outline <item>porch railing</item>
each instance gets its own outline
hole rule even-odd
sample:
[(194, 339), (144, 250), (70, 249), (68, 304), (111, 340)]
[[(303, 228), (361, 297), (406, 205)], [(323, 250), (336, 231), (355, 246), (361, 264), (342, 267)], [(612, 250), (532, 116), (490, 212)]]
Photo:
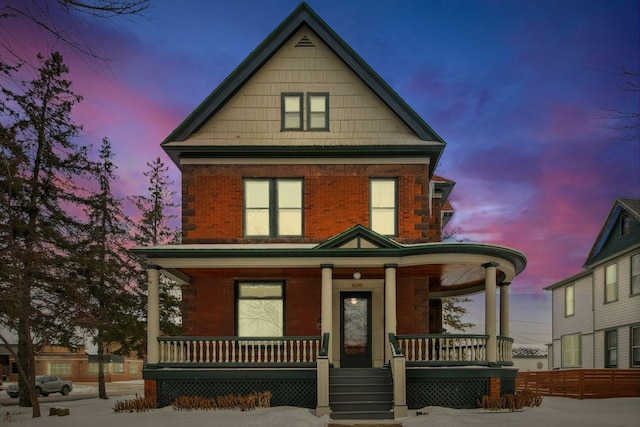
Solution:
[[(433, 366), (440, 365), (488, 365), (487, 352), (488, 335), (448, 334), (430, 334), (426, 335), (396, 335), (398, 347), (406, 357), (407, 365), (429, 365)], [(511, 364), (512, 360), (511, 352), (513, 340), (507, 337), (497, 337), (497, 364)]]
[(249, 365), (254, 366), (295, 366), (314, 365), (322, 350), (321, 336), (293, 336), (289, 337), (158, 337), (160, 360), (158, 366), (163, 367), (215, 366)]
[(502, 336), (497, 336), (497, 362), (500, 364), (504, 364), (509, 365), (513, 364), (513, 338)]

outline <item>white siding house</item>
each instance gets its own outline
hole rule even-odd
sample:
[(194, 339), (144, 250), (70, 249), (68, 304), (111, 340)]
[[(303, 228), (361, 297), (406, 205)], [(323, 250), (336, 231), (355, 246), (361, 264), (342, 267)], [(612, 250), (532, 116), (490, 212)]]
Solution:
[(584, 271), (544, 288), (552, 292), (552, 342), (549, 348), (550, 369), (629, 368), (640, 368), (640, 199), (617, 199), (614, 204), (585, 262)]

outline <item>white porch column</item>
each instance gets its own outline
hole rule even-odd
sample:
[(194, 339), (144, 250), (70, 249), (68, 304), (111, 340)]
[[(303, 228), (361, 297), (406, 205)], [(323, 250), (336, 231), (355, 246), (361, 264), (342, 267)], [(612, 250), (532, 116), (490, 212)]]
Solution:
[(159, 269), (155, 266), (147, 268), (148, 279), (147, 324), (147, 361), (148, 365), (156, 365), (160, 362), (159, 355), (159, 344), (157, 339), (159, 336), (160, 331), (159, 308), (160, 303), (159, 296)]
[[(323, 337), (325, 333), (332, 334), (332, 315), (333, 311), (332, 306), (332, 274), (333, 264), (321, 264), (322, 272), (321, 297), (321, 333)], [(332, 349), (331, 344), (332, 338), (329, 341), (328, 362), (332, 363)]]
[(385, 281), (384, 285), (385, 289), (385, 336), (384, 340), (385, 344), (385, 362), (392, 362), (393, 355), (391, 352), (389, 340), (389, 333), (396, 334), (397, 317), (396, 312), (396, 270), (397, 264), (384, 264), (385, 272)]
[(490, 364), (497, 362), (497, 352), (496, 315), (496, 268), (499, 264), (491, 262), (483, 265), (485, 269), (485, 334), (489, 336), (486, 350), (487, 360)]
[(510, 282), (503, 282), (499, 284), (500, 290), (500, 336), (508, 337), (510, 332), (509, 327), (509, 288)]

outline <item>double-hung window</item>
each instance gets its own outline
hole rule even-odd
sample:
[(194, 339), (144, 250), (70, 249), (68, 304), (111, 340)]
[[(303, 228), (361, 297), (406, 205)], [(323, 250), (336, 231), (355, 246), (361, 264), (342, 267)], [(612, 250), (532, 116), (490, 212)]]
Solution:
[(605, 367), (610, 368), (614, 368), (618, 366), (617, 359), (617, 330), (610, 330), (605, 332)]
[(634, 295), (640, 294), (640, 254), (636, 254), (631, 257), (631, 294)]
[(237, 335), (241, 337), (277, 337), (284, 336), (284, 282), (239, 282), (237, 285)]
[(329, 130), (329, 95), (326, 93), (309, 93), (307, 96), (307, 111), (308, 115), (307, 120), (307, 130)]
[(370, 179), (370, 225), (372, 230), (383, 235), (389, 236), (393, 236), (397, 235), (397, 179), (376, 179)]
[(283, 93), (281, 101), (282, 105), (282, 130), (303, 130), (303, 93)]
[(244, 179), (244, 231), (245, 237), (266, 237), (303, 236), (303, 179)]
[(617, 271), (617, 264), (613, 264), (605, 267), (605, 303), (612, 302), (617, 300), (618, 296)]
[(580, 349), (580, 334), (574, 334), (562, 336), (562, 367), (568, 368), (569, 367), (580, 367), (581, 360)]
[(566, 287), (565, 288), (565, 317), (573, 316), (574, 314), (574, 285), (570, 285)]

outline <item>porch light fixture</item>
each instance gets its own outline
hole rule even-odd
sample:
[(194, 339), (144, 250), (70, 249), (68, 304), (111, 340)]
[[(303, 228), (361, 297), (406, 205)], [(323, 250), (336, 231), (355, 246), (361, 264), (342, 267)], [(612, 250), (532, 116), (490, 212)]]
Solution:
[(358, 269), (355, 269), (355, 272), (353, 273), (353, 277), (355, 280), (359, 280), (361, 278), (361, 274)]

